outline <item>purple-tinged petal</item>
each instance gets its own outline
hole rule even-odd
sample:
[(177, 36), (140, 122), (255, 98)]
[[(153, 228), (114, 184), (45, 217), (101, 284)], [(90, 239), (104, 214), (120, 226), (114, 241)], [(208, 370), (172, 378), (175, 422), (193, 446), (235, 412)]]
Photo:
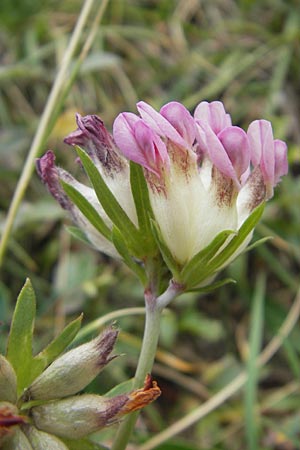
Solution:
[(158, 176), (160, 176), (160, 171), (163, 166), (168, 167), (169, 163), (169, 158), (166, 146), (150, 127), (141, 119), (131, 113), (122, 113), (115, 119), (113, 127), (113, 133), (115, 141), (122, 152), (127, 158), (141, 165)]
[(161, 166), (168, 166), (169, 162), (169, 158), (166, 146), (163, 142), (148, 126), (144, 121), (140, 120), (134, 127), (135, 138), (143, 152), (145, 156), (145, 158), (148, 162), (149, 169), (155, 173), (159, 175)]
[(275, 162), (274, 141), (273, 136), (272, 127), (270, 122), (265, 120), (256, 120), (250, 124), (247, 132), (249, 140), (251, 152), (251, 160), (255, 168), (259, 165), (262, 172), (265, 183), (273, 187), (274, 186), (275, 168)]
[(241, 183), (241, 186), (245, 186), (244, 185), (247, 181), (249, 177), (251, 174), (251, 170), (250, 163), (249, 165), (245, 172), (241, 175), (240, 179)]
[(135, 138), (133, 128), (135, 123), (140, 119), (132, 113), (120, 113), (116, 118), (113, 125), (113, 134), (115, 141), (120, 149), (124, 156), (133, 161), (139, 164), (144, 166), (145, 159), (143, 155), (140, 150), (139, 146)]
[(52, 196), (55, 198), (64, 209), (71, 211), (72, 207), (72, 204), (67, 196), (64, 191), (60, 183), (59, 178), (60, 180), (58, 168), (55, 164), (55, 154), (50, 150), (40, 158), (36, 159), (36, 166), (37, 172), (42, 181), (47, 187)]
[(104, 152), (112, 146), (112, 140), (101, 119), (95, 115), (88, 115), (83, 117), (77, 113), (76, 116), (76, 121), (78, 128), (73, 132), (68, 135), (64, 140), (65, 143), (72, 146), (77, 145), (85, 149), (89, 153), (91, 157), (97, 157), (100, 161), (104, 159)]
[(52, 151), (48, 151), (44, 156), (36, 160), (37, 171), (42, 181), (47, 187), (52, 196), (57, 200), (64, 209), (68, 210), (75, 224), (80, 227), (93, 245), (99, 250), (113, 257), (118, 257), (118, 254), (112, 244), (96, 230), (74, 204), (73, 204), (65, 193), (60, 183), (60, 179), (71, 185), (81, 193), (91, 205), (95, 208), (109, 227), (110, 223), (97, 199), (94, 190), (80, 183), (67, 172), (62, 169), (55, 166), (55, 156)]
[(236, 126), (230, 126), (221, 131), (218, 135), (219, 139), (226, 151), (239, 179), (244, 172), (249, 168), (250, 160), (250, 148), (248, 138), (246, 133), (240, 128)]
[(212, 163), (217, 167), (219, 171), (223, 173), (226, 176), (230, 178), (239, 186), (239, 182), (234, 168), (232, 163), (225, 149), (220, 141), (209, 125), (205, 122), (197, 121), (198, 127), (197, 140), (199, 143), (200, 150), (207, 154)]
[(280, 180), (282, 176), (287, 174), (288, 172), (287, 148), (287, 147), (286, 143), (280, 140), (276, 140), (274, 141), (275, 153), (275, 184), (279, 183)]
[(186, 142), (190, 148), (194, 143), (196, 135), (196, 127), (195, 122), (193, 118), (189, 112), (183, 105), (178, 102), (173, 101), (167, 104), (162, 107), (159, 113), (169, 121), (169, 122)]
[(256, 120), (251, 123), (248, 128), (247, 132), (249, 140), (251, 152), (251, 161), (254, 167), (256, 167), (260, 165), (261, 158), (262, 154), (261, 135), (260, 125), (259, 124), (260, 120)]
[(77, 145), (83, 148), (95, 162), (100, 162), (103, 168), (110, 172), (117, 172), (121, 170), (124, 165), (124, 163), (113, 140), (113, 138), (104, 125), (103, 121), (97, 115), (88, 115), (83, 117), (79, 114), (76, 114), (77, 130), (69, 134), (64, 140), (65, 143), (72, 146)]
[(166, 118), (151, 107), (151, 106), (144, 102), (137, 103), (137, 108), (142, 118), (156, 133), (162, 137), (166, 137), (176, 144), (184, 148), (187, 148), (187, 143), (179, 133), (173, 126)]
[(217, 134), (225, 128), (231, 126), (232, 124), (231, 118), (229, 114), (225, 112), (224, 106), (222, 102), (216, 101), (209, 103), (203, 100), (196, 108), (194, 114), (195, 119), (200, 121), (209, 124), (213, 131)]

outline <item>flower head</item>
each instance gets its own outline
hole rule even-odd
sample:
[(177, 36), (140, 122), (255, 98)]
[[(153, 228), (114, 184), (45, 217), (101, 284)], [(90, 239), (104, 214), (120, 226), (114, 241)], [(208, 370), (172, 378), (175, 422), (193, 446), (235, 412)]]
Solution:
[[(157, 111), (145, 102), (138, 102), (137, 107), (139, 115), (127, 112), (119, 114), (113, 123), (113, 137), (108, 132), (100, 119), (95, 116), (77, 117), (78, 129), (67, 137), (65, 142), (72, 145), (81, 145), (90, 156), (103, 180), (117, 200), (120, 213), (127, 225), (123, 225), (114, 214), (107, 201), (101, 200), (107, 195), (98, 191), (96, 197), (89, 188), (85, 187), (69, 176), (68, 182), (74, 185), (85, 196), (89, 193), (93, 206), (112, 234), (106, 247), (100, 243), (99, 248), (113, 255), (114, 244), (123, 257), (124, 244), (130, 249), (124, 261), (130, 262), (130, 258), (139, 259), (144, 262), (147, 258), (147, 251), (139, 253), (136, 249), (144, 245), (143, 239), (150, 241), (155, 239), (156, 246), (177, 281), (191, 286), (191, 280), (182, 274), (189, 272), (196, 260), (206, 267), (201, 277), (194, 277), (193, 285), (209, 283), (214, 275), (245, 248), (251, 238), (253, 229), (261, 214), (264, 202), (272, 197), (274, 187), (287, 172), (287, 148), (285, 142), (274, 139), (271, 124), (263, 119), (251, 123), (247, 132), (237, 126), (232, 125), (232, 120), (221, 102), (202, 102), (196, 107), (193, 117), (184, 106), (177, 102), (170, 102)], [(58, 189), (57, 178), (66, 179), (68, 175), (63, 171), (49, 166), (48, 170), (42, 169), (48, 164), (41, 159), (38, 165), (40, 175), (52, 194), (66, 208), (74, 212), (78, 206), (69, 203), (63, 191)], [(86, 160), (84, 165), (96, 190), (95, 177)], [(134, 178), (132, 163), (141, 168), (142, 178)], [(205, 261), (201, 259), (202, 253), (208, 246), (211, 250)], [(113, 233), (117, 228), (122, 242), (114, 240)], [(260, 204), (261, 208), (253, 220), (252, 216)], [(80, 223), (87, 221), (85, 216)]]
[[(269, 197), (280, 176), (287, 172), (286, 147), (282, 141), (274, 141), (270, 122), (257, 121), (250, 125), (248, 133), (236, 126), (231, 125), (231, 119), (220, 102), (202, 102), (197, 106), (193, 119), (182, 105), (173, 102), (164, 106), (159, 114), (143, 102), (137, 105), (142, 119), (152, 130), (166, 147), (169, 158), (165, 158), (163, 189), (160, 177), (150, 176), (151, 169), (144, 163), (145, 174), (148, 184), (152, 207), (163, 238), (175, 259), (182, 265), (189, 261), (223, 230), (228, 229), (237, 231), (247, 217), (258, 204)], [(120, 121), (117, 117), (114, 126), (114, 138), (120, 149), (130, 158), (138, 158), (139, 147), (130, 147), (120, 134)], [(132, 122), (133, 132), (138, 119)]]

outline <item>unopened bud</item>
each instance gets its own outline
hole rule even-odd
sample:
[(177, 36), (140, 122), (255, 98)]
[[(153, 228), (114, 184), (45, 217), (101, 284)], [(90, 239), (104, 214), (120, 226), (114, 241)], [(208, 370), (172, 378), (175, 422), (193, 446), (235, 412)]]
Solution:
[(42, 431), (37, 430), (36, 428), (30, 425), (26, 425), (28, 426), (23, 427), (26, 435), (31, 445), (33, 450), (68, 450), (68, 448), (61, 440), (54, 436)]
[(147, 376), (144, 387), (128, 394), (124, 394), (111, 398), (107, 398), (95, 395), (88, 394), (52, 402), (32, 408), (31, 413), (33, 422), (38, 429), (66, 438), (79, 439), (106, 426), (110, 425), (116, 422), (124, 415), (136, 410), (140, 409), (153, 401), (162, 393), (154, 380)]
[(26, 422), (26, 417), (21, 416), (18, 414), (18, 410), (16, 406), (8, 402), (0, 402), (0, 439), (4, 440), (7, 437), (11, 436), (14, 432), (17, 425), (20, 425)]
[(1, 448), (1, 449), (6, 450), (34, 450), (29, 441), (25, 435), (21, 430), (21, 429), (17, 428), (12, 436), (7, 439)]
[(89, 342), (71, 350), (57, 359), (38, 377), (34, 381), (30, 387), (24, 392), (23, 401), (36, 400), (51, 400), (69, 396), (77, 393), (84, 388), (97, 376), (104, 366), (114, 358), (109, 356), (112, 350), (119, 331), (112, 327), (108, 327), (100, 336)]
[(0, 355), (0, 401), (7, 401), (13, 403), (15, 403), (17, 399), (17, 380), (15, 372), (13, 368), (9, 362), (4, 356)]
[(32, 408), (31, 412), (34, 424), (38, 429), (63, 437), (76, 439), (81, 438), (110, 424), (126, 402), (127, 399), (125, 395), (121, 397), (113, 399), (106, 399), (97, 395), (86, 394), (57, 401), (53, 401), (49, 403)]

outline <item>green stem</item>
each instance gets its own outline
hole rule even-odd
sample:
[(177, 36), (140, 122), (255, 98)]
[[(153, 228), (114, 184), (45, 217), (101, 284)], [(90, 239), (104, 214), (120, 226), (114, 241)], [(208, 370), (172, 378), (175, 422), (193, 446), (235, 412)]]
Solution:
[[(136, 389), (142, 386), (147, 374), (151, 372), (153, 365), (157, 348), (160, 330), (160, 326), (161, 314), (165, 306), (180, 293), (179, 287), (171, 282), (169, 287), (162, 295), (157, 298), (149, 290), (145, 292), (146, 313), (145, 318), (145, 325), (143, 341), (135, 376), (133, 389)], [(120, 426), (111, 450), (125, 450), (138, 416), (138, 411), (129, 415)]]
[[(150, 300), (146, 298), (146, 305), (145, 326), (143, 342), (134, 381), (133, 389), (140, 388), (147, 374), (151, 372), (157, 347), (160, 330), (160, 319), (162, 310), (155, 305), (155, 298)], [(138, 412), (136, 412), (131, 414), (124, 420), (120, 426), (116, 437), (111, 450), (122, 450), (126, 448), (128, 442), (138, 416)]]

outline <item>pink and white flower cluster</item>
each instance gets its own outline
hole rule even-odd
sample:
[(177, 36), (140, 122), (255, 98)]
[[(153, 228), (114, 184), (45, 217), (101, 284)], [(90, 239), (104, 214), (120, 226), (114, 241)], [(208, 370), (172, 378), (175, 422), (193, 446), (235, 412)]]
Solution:
[[(273, 188), (288, 171), (286, 143), (274, 138), (271, 123), (265, 120), (256, 120), (249, 125), (247, 132), (237, 126), (233, 126), (230, 115), (226, 112), (222, 103), (217, 101), (211, 103), (202, 102), (197, 106), (193, 115), (179, 102), (171, 102), (163, 106), (158, 112), (145, 102), (137, 103), (138, 115), (127, 112), (121, 114), (114, 120), (112, 136), (108, 132), (99, 118), (95, 116), (77, 117), (78, 129), (65, 139), (68, 144), (81, 146), (90, 156), (110, 189), (132, 222), (138, 227), (137, 216), (129, 179), (129, 160), (133, 161), (142, 167), (154, 216), (164, 242), (175, 260), (182, 267), (204, 248), (223, 230), (232, 230), (237, 232), (256, 206), (273, 196)], [(67, 173), (54, 165), (53, 154), (48, 152), (38, 163), (38, 172), (53, 194), (65, 208), (71, 210), (74, 218), (100, 250), (112, 255), (116, 254), (113, 244), (98, 234), (66, 196), (59, 184), (59, 177), (75, 186), (93, 205), (108, 226), (113, 226), (92, 189), (79, 183)], [(251, 238), (251, 232), (237, 253), (245, 247)]]
[(159, 113), (146, 103), (140, 102), (137, 106), (140, 116), (130, 113), (122, 113), (116, 118), (113, 128), (114, 139), (123, 154), (129, 159), (143, 166), (148, 184), (151, 202), (155, 216), (165, 241), (175, 258), (183, 264), (208, 244), (221, 231), (225, 229), (237, 230), (258, 203), (273, 196), (273, 188), (287, 171), (286, 145), (283, 141), (274, 140), (270, 121), (258, 120), (251, 123), (247, 133), (239, 127), (232, 125), (231, 118), (221, 102), (202, 102), (197, 106), (193, 117), (181, 103), (171, 102), (162, 107)]

